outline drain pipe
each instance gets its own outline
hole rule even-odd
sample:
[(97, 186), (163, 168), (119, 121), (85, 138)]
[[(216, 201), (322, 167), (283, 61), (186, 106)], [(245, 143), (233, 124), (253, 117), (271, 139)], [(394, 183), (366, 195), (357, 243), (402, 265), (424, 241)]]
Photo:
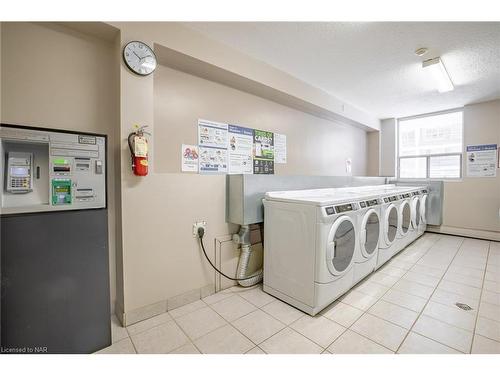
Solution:
[(238, 280), (239, 285), (245, 287), (249, 287), (257, 284), (261, 282), (263, 278), (263, 270), (261, 269), (255, 272), (251, 275), (247, 276), (249, 262), (252, 251), (250, 239), (250, 229), (249, 225), (242, 225), (238, 233), (233, 235), (233, 242), (240, 245), (240, 249), (241, 251), (236, 274), (236, 278), (246, 280)]

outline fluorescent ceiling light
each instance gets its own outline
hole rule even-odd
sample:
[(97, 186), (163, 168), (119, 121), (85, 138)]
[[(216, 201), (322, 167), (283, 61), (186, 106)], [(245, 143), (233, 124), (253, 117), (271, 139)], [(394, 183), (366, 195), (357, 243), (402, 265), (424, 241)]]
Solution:
[(422, 67), (430, 71), (436, 82), (438, 91), (441, 93), (444, 92), (451, 91), (455, 88), (446, 69), (439, 56), (435, 58), (423, 61)]

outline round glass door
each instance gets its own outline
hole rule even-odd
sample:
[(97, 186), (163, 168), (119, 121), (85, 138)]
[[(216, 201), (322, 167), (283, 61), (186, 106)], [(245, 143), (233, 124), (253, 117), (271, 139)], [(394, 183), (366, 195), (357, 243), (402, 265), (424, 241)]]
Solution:
[(420, 209), (420, 199), (418, 198), (415, 199), (414, 212), (414, 224), (416, 228), (420, 225), (420, 218), (421, 214)]
[(362, 229), (365, 234), (362, 239), (362, 245), (365, 255), (371, 256), (378, 247), (378, 243), (380, 232), (380, 227), (379, 216), (374, 210), (370, 210), (364, 217)]
[(330, 231), (328, 247), (329, 247), (327, 257), (328, 262), (328, 267), (332, 273), (339, 274), (347, 270), (351, 264), (354, 254), (356, 241), (356, 237), (354, 225), (352, 221), (349, 217), (345, 216), (340, 218), (335, 222)]
[(401, 225), (402, 234), (406, 234), (408, 232), (411, 222), (411, 211), (410, 206), (406, 200), (402, 205), (401, 208), (401, 214), (402, 218)]
[(421, 199), (420, 211), (421, 215), (421, 220), (425, 225), (426, 221), (426, 205), (427, 195), (424, 195)]
[(386, 240), (387, 240), (389, 244), (393, 242), (396, 236), (398, 228), (398, 214), (397, 209), (394, 205), (390, 205), (388, 211), (387, 210), (386, 231)]

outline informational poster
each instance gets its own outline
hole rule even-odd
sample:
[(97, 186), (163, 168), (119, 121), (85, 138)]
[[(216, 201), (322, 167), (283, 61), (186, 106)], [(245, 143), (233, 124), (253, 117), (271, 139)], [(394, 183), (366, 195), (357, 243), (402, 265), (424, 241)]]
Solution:
[(181, 167), (182, 172), (198, 172), (198, 167), (199, 157), (198, 146), (182, 144), (181, 155), (182, 164)]
[(254, 132), (254, 153), (253, 168), (254, 174), (274, 174), (274, 133), (255, 129)]
[(228, 169), (228, 124), (200, 119), (198, 122), (198, 135), (199, 157), (199, 172), (204, 174), (217, 173), (227, 173)]
[(274, 134), (274, 162), (278, 164), (286, 164), (287, 162), (287, 152), (286, 139), (286, 135), (275, 133)]
[(228, 150), (229, 164), (229, 174), (253, 174), (253, 168), (252, 160), (253, 152), (253, 129), (229, 124), (228, 128), (229, 146)]
[(466, 148), (467, 158), (466, 163), (467, 177), (496, 177), (497, 161), (497, 144), (487, 144), (485, 145), (468, 145)]

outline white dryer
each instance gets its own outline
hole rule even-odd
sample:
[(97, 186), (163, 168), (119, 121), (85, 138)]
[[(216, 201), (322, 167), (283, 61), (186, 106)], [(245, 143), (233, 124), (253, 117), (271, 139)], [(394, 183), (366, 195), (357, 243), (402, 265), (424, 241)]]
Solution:
[(428, 188), (425, 188), (420, 190), (420, 219), (419, 228), (418, 230), (419, 234), (423, 234), (426, 230), (427, 224), (427, 208), (428, 192), (429, 194)]
[(335, 189), (321, 189), (284, 192), (267, 192), (264, 201), (265, 215), (264, 273), (263, 290), (311, 315), (315, 315), (352, 287), (354, 278), (354, 257), (358, 249), (359, 244), (356, 226), (356, 215), (359, 207), (354, 193), (340, 192)]
[(398, 229), (396, 237), (396, 242), (397, 246), (395, 248), (394, 255), (400, 251), (413, 241), (412, 232), (413, 230), (411, 220), (412, 216), (411, 207), (411, 192), (407, 192), (399, 193), (398, 208), (398, 213), (399, 217), (398, 222)]

